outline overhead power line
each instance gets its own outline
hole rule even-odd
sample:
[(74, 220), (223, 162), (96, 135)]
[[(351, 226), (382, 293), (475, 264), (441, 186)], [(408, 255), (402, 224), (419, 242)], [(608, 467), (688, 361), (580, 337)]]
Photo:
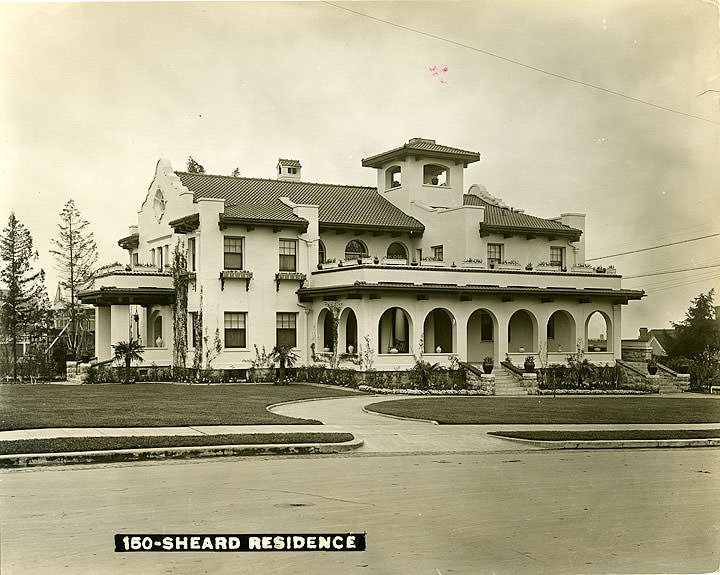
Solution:
[(707, 269), (711, 268), (720, 267), (720, 264), (713, 264), (715, 265), (710, 265), (695, 267), (657, 272), (627, 276), (623, 276), (623, 279), (629, 279), (646, 277), (664, 275), (692, 271)]
[(467, 44), (444, 37), (387, 20), (345, 7), (326, 0), (324, 3), (339, 9), (379, 22), (401, 29), (435, 39), (493, 57), (543, 74), (610, 94), (638, 103), (673, 113), (714, 124), (720, 124), (720, 122), (664, 106), (638, 98), (613, 90), (556, 73), (510, 58)]
[(590, 258), (586, 258), (586, 262), (614, 257), (642, 252), (686, 243), (696, 241), (713, 237), (720, 236), (720, 233), (715, 233), (707, 235), (664, 244), (623, 252)]

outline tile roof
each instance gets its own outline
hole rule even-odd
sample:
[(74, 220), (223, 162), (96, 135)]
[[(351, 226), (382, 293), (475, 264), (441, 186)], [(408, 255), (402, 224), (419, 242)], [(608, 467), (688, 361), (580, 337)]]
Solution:
[(423, 231), (424, 227), (422, 223), (408, 215), (379, 195), (376, 188), (303, 182), (175, 172), (184, 186), (193, 192), (195, 201), (201, 198), (214, 198), (226, 200), (224, 217), (254, 220), (269, 220), (296, 223), (305, 221), (293, 214), (292, 209), (281, 201), (279, 197), (287, 197), (294, 203), (319, 205), (319, 224), (326, 226), (351, 226), (412, 231)]
[(366, 167), (379, 167), (384, 163), (392, 159), (404, 157), (412, 154), (416, 152), (423, 152), (425, 156), (430, 156), (460, 159), (467, 163), (479, 161), (480, 157), (479, 153), (438, 144), (433, 140), (418, 138), (413, 138), (407, 143), (400, 147), (366, 158), (362, 160), (362, 165)]
[(522, 230), (531, 230), (537, 232), (546, 231), (550, 233), (554, 231), (564, 235), (581, 235), (581, 231), (556, 221), (542, 218), (523, 213), (504, 207), (494, 205), (473, 194), (465, 194), (463, 200), (464, 205), (478, 206), (485, 207), (485, 219), (482, 225), (489, 230), (496, 227), (508, 230), (515, 228)]
[(291, 159), (284, 159), (280, 158), (278, 161), (279, 164), (283, 166), (297, 167), (301, 167), (301, 163), (297, 160)]

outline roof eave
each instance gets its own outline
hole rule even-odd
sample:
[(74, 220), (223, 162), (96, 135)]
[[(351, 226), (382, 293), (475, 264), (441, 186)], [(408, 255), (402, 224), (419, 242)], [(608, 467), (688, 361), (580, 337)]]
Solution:
[(278, 228), (300, 228), (303, 232), (307, 231), (309, 223), (303, 219), (299, 219), (296, 221), (275, 219), (255, 218), (247, 218), (232, 216), (226, 216), (220, 213), (218, 222), (221, 229), (225, 229), (229, 225), (239, 225), (260, 226)]
[(180, 233), (185, 234), (198, 229), (200, 224), (199, 219), (199, 213), (196, 213), (186, 216), (171, 221), (167, 224), (172, 227), (175, 233)]
[(394, 159), (403, 158), (414, 155), (443, 159), (457, 162), (460, 161), (466, 166), (471, 163), (480, 161), (480, 153), (459, 153), (425, 150), (404, 147), (400, 147), (362, 160), (362, 167), (370, 167), (379, 168)]
[(573, 228), (561, 229), (554, 229), (530, 227), (512, 226), (504, 226), (481, 223), (479, 226), (479, 231), (481, 235), (491, 233), (521, 235), (539, 235), (548, 236), (565, 237), (572, 241), (579, 241), (582, 234), (581, 230)]
[(128, 250), (135, 249), (139, 247), (139, 233), (135, 233), (118, 240), (118, 245), (122, 248)]

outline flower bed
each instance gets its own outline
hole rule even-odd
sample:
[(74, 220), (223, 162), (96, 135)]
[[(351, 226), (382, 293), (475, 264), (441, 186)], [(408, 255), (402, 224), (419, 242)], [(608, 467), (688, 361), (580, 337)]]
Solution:
[(473, 396), (492, 395), (492, 393), (479, 389), (428, 389), (406, 388), (393, 388), (375, 387), (367, 385), (359, 385), (358, 390), (372, 393), (385, 394), (416, 395), (434, 395), (451, 396), (462, 395)]
[(554, 390), (550, 389), (537, 389), (529, 391), (529, 394), (542, 395), (642, 395), (659, 393), (659, 386), (655, 385), (648, 385), (646, 389), (559, 389)]

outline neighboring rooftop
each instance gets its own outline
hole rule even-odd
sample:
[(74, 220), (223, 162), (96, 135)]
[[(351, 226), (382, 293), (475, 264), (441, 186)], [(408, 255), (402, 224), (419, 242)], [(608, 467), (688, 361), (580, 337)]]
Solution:
[(195, 202), (200, 198), (214, 198), (226, 200), (224, 216), (226, 221), (238, 220), (284, 222), (294, 224), (305, 221), (293, 214), (292, 209), (278, 198), (287, 197), (294, 203), (319, 205), (320, 226), (333, 227), (381, 228), (388, 231), (422, 232), (424, 228), (422, 223), (408, 215), (378, 194), (377, 188), (303, 182), (224, 176), (179, 172), (175, 172), (185, 187), (193, 192)]
[(290, 159), (284, 159), (280, 158), (278, 161), (279, 164), (283, 166), (290, 167), (296, 167), (300, 168), (301, 166), (300, 162), (298, 160)]
[(423, 156), (456, 161), (462, 161), (466, 167), (469, 164), (480, 160), (480, 154), (478, 153), (457, 148), (437, 144), (434, 140), (419, 138), (413, 138), (402, 146), (370, 157), (362, 160), (362, 166), (379, 168), (390, 161), (398, 159), (403, 159), (408, 156), (421, 152)]
[(506, 207), (502, 207), (473, 194), (465, 194), (463, 204), (467, 205), (485, 207), (485, 217), (481, 227), (481, 233), (502, 232), (513, 232), (524, 233), (531, 232), (562, 236), (576, 240), (580, 238), (582, 231), (553, 220), (534, 216)]

